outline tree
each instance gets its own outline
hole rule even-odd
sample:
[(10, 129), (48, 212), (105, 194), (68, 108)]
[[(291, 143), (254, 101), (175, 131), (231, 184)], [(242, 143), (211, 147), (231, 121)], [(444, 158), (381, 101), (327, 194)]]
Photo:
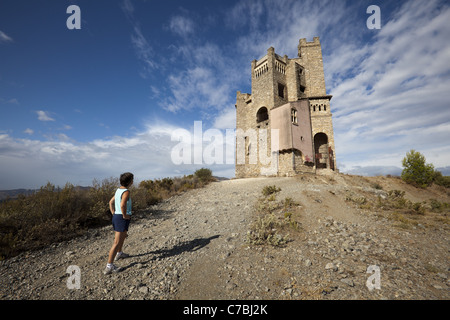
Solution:
[(410, 150), (406, 155), (406, 157), (402, 160), (402, 164), (404, 168), (402, 172), (401, 177), (407, 183), (415, 185), (422, 188), (425, 188), (430, 185), (433, 181), (435, 173), (433, 164), (426, 164), (425, 156), (420, 153), (414, 150)]

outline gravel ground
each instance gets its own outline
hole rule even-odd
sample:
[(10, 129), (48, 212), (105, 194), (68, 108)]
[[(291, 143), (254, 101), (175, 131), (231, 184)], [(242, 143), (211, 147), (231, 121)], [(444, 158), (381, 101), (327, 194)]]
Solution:
[[(309, 175), (294, 177), (236, 179), (212, 183), (204, 188), (190, 191), (169, 199), (133, 216), (124, 251), (131, 256), (116, 263), (123, 269), (118, 274), (102, 275), (113, 238), (112, 227), (89, 231), (85, 236), (51, 246), (40, 251), (28, 252), (0, 263), (0, 298), (4, 300), (27, 299), (165, 299), (427, 299), (450, 299), (448, 223), (416, 224), (412, 227), (401, 228), (386, 215), (366, 210), (349, 200), (349, 195), (369, 198), (384, 197), (387, 190), (402, 187), (401, 183), (387, 178), (376, 178), (383, 188), (374, 188), (370, 179), (329, 173), (321, 175)], [(250, 245), (247, 240), (247, 234), (256, 218), (256, 206), (262, 202), (262, 188), (273, 184), (282, 189), (276, 194), (274, 203), (292, 198), (299, 228), (289, 230), (289, 241), (285, 246)], [(444, 192), (429, 195), (419, 192), (422, 197), (440, 196), (442, 201), (450, 202), (449, 195)], [(67, 269), (75, 268), (76, 272), (71, 276)], [(412, 189), (407, 189), (407, 196), (412, 196)]]

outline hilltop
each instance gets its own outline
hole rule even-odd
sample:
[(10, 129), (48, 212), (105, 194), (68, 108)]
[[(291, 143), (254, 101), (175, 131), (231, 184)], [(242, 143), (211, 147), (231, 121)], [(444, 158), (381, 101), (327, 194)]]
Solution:
[[(449, 215), (450, 190), (434, 185), (426, 189), (418, 189), (394, 177), (360, 177), (324, 171), (317, 175), (308, 174), (290, 177), (236, 179), (214, 182), (200, 189), (189, 190), (137, 213), (134, 217), (124, 249), (131, 257), (117, 263), (124, 269), (120, 273), (107, 276), (102, 274), (113, 237), (111, 227), (90, 230), (82, 237), (49, 246), (43, 250), (23, 253), (0, 263), (0, 299), (449, 299)], [(80, 290), (67, 289), (67, 267), (77, 265), (81, 270)], [(379, 267), (380, 289), (369, 290), (365, 283), (372, 274), (366, 272), (371, 265)], [(273, 186), (272, 193), (262, 194), (268, 186)]]

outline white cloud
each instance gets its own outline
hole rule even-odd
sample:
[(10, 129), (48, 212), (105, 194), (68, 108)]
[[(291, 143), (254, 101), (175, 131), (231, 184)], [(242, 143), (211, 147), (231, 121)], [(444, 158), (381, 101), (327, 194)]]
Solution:
[(144, 66), (144, 71), (140, 74), (145, 78), (147, 74), (157, 67), (157, 64), (153, 60), (153, 50), (146, 39), (143, 35), (140, 26), (136, 24), (134, 27), (134, 32), (131, 36), (131, 41), (135, 50), (137, 57), (143, 62)]
[(195, 25), (193, 21), (190, 18), (182, 16), (173, 16), (170, 20), (169, 25), (169, 29), (174, 33), (182, 37), (185, 37), (189, 35), (194, 33), (195, 29)]
[(5, 101), (10, 104), (19, 105), (19, 103), (18, 99), (14, 98), (11, 98), (13, 99), (9, 99), (8, 101)]
[(34, 132), (32, 129), (28, 128), (25, 130), (24, 129), (24, 133), (31, 135), (35, 133)]
[(43, 121), (54, 121), (56, 120), (50, 117), (48, 112), (46, 111), (38, 110), (40, 111), (36, 111), (36, 112), (38, 116), (38, 120)]
[(129, 0), (124, 0), (122, 5), (122, 9), (127, 16), (128, 18), (132, 18), (132, 17), (134, 13), (134, 7), (131, 1)]
[[(64, 134), (55, 135), (52, 140), (44, 141), (32, 139), (18, 139), (5, 134), (0, 134), (0, 174), (2, 178), (0, 182), (0, 189), (21, 188), (36, 188), (44, 184), (48, 181), (61, 186), (67, 182), (83, 185), (90, 185), (94, 178), (100, 179), (116, 176), (125, 171), (130, 171), (134, 173), (138, 180), (160, 178), (193, 173), (197, 168), (208, 167), (222, 175), (234, 173), (234, 166), (225, 163), (234, 160), (234, 153), (224, 155), (223, 164), (217, 164), (208, 165), (204, 162), (200, 164), (189, 164), (175, 165), (171, 158), (172, 148), (180, 142), (172, 140), (172, 133), (177, 129), (181, 128), (165, 121), (154, 119), (146, 125), (144, 130), (129, 137), (123, 137), (117, 136), (85, 142), (76, 142)], [(224, 144), (216, 145), (221, 141), (205, 142), (204, 147), (213, 144), (210, 148), (225, 148), (226, 143), (235, 143), (231, 141), (223, 140)], [(27, 133), (31, 134), (32, 130), (26, 129)], [(186, 128), (192, 133), (193, 128)], [(208, 130), (204, 126), (203, 133)]]
[(14, 42), (13, 41), (13, 39), (5, 33), (4, 32), (0, 30), (0, 43)]
[(450, 27), (447, 22), (450, 18), (450, 9), (447, 5), (437, 9), (441, 4), (437, 1), (430, 1), (426, 3), (419, 1), (409, 1), (404, 3), (382, 27), (371, 43), (363, 44), (357, 39), (336, 47), (329, 55), (324, 56), (327, 85), (333, 97), (331, 107), (333, 113), (337, 158), (345, 168), (358, 167), (359, 172), (362, 167), (385, 165), (386, 166), (401, 166), (401, 160), (410, 149), (414, 149), (425, 154), (430, 155), (429, 159), (437, 166), (447, 166), (450, 155), (446, 141), (450, 140), (450, 111), (448, 107), (450, 80), (450, 45), (447, 40), (450, 36)]
[(127, 18), (133, 26), (133, 32), (131, 35), (131, 42), (138, 58), (143, 64), (143, 68), (140, 72), (141, 77), (146, 78), (152, 71), (158, 67), (158, 65), (154, 60), (154, 53), (152, 48), (143, 34), (139, 22), (135, 19), (134, 14), (135, 8), (130, 0), (124, 0), (122, 5), (122, 9), (125, 14)]
[(228, 83), (223, 79), (218, 79), (217, 74), (215, 74), (213, 69), (205, 66), (197, 66), (169, 76), (168, 80), (172, 96), (168, 98), (165, 107), (167, 110), (175, 112), (179, 110), (206, 109), (206, 108), (215, 110), (220, 109), (229, 102), (229, 96), (230, 88)]
[(236, 110), (234, 105), (232, 105), (220, 112), (218, 116), (215, 118), (213, 126), (214, 128), (223, 129), (232, 129), (236, 128)]

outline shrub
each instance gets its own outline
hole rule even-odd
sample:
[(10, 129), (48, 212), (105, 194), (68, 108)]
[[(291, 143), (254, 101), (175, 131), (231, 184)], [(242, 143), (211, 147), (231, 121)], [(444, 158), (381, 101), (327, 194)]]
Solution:
[(260, 198), (258, 202), (255, 205), (257, 217), (247, 233), (247, 242), (254, 245), (261, 245), (284, 246), (289, 240), (288, 235), (284, 234), (288, 229), (295, 232), (300, 229), (300, 225), (295, 219), (299, 204), (295, 202), (292, 198), (286, 198), (279, 202), (275, 200), (275, 193), (280, 191), (281, 189), (274, 186), (267, 186), (262, 189), (267, 191), (262, 193), (271, 196), (268, 198)]
[(450, 188), (450, 176), (443, 176), (441, 172), (440, 171), (436, 171), (434, 172), (433, 183), (442, 186), (446, 188)]
[(203, 182), (208, 182), (212, 181), (213, 177), (212, 176), (212, 171), (209, 169), (205, 168), (201, 168), (201, 169), (196, 170), (194, 174), (197, 178)]
[(251, 230), (247, 232), (247, 241), (251, 244), (260, 245), (265, 244), (269, 244), (274, 246), (278, 246), (286, 244), (287, 240), (286, 238), (277, 233), (277, 228), (281, 227), (281, 223), (279, 222), (277, 217), (272, 213), (257, 218), (257, 219), (252, 226)]
[(431, 164), (426, 164), (425, 156), (415, 150), (411, 150), (402, 161), (402, 164), (404, 168), (401, 174), (401, 178), (406, 182), (417, 186), (422, 188), (426, 188), (428, 186), (432, 183), (435, 176), (434, 166)]
[(384, 210), (395, 210), (400, 213), (411, 214), (425, 214), (425, 208), (422, 203), (418, 202), (413, 203), (407, 199), (404, 198), (405, 192), (398, 190), (391, 190), (387, 193), (387, 197), (384, 199), (378, 196), (378, 207)]
[(435, 199), (431, 199), (430, 201), (430, 205), (431, 211), (439, 213), (446, 212), (450, 212), (450, 204), (445, 202), (441, 202)]
[(272, 186), (265, 186), (262, 190), (262, 194), (267, 197), (268, 196), (281, 191), (281, 188), (277, 187), (274, 185)]
[[(111, 221), (111, 214), (109, 208), (109, 201), (114, 194), (116, 189), (120, 184), (118, 178), (110, 178), (100, 181), (94, 179), (91, 187), (87, 189), (74, 186), (68, 182), (63, 188), (56, 187), (49, 182), (33, 194), (27, 196), (19, 195), (17, 199), (10, 199), (0, 203), (0, 260), (16, 255), (22, 251), (41, 248), (52, 243), (70, 239), (83, 233), (88, 228), (93, 228), (108, 225)], [(138, 187), (131, 186), (131, 196), (133, 200), (133, 211), (138, 211), (176, 194), (181, 191), (206, 185), (210, 180), (201, 181), (197, 176), (190, 175), (179, 178), (164, 178), (160, 180), (143, 180)]]

